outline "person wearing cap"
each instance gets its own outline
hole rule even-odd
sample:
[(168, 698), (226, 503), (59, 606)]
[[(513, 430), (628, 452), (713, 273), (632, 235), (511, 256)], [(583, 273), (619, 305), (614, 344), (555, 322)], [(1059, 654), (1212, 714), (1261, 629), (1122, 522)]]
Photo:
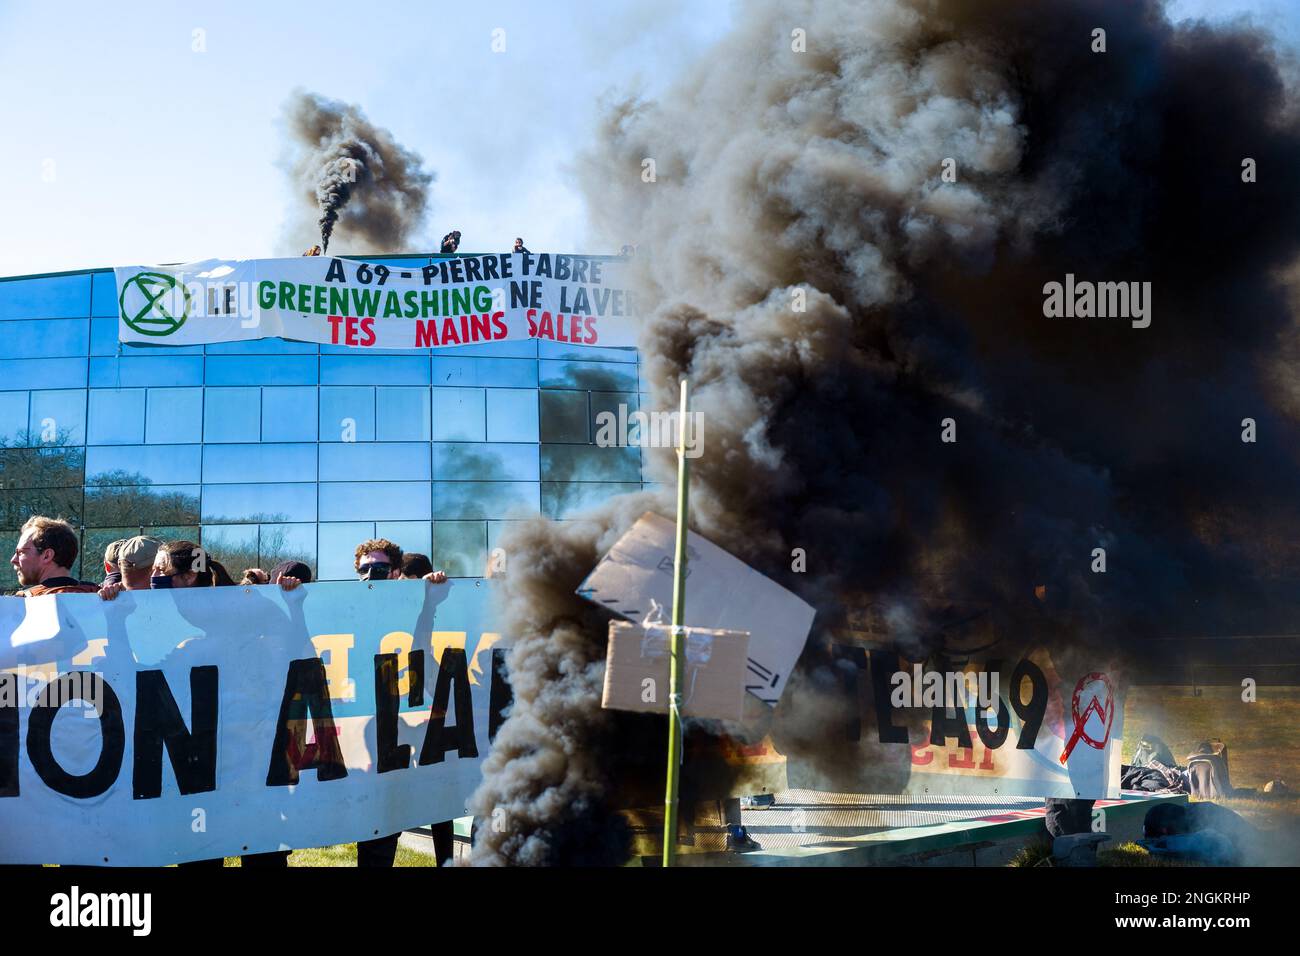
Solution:
[(121, 575), (121, 582), (112, 584), (106, 582), (101, 589), (101, 595), (107, 599), (112, 599), (122, 590), (148, 590), (153, 566), (162, 542), (154, 538), (146, 536), (137, 536), (124, 541), (118, 551), (118, 565)]
[(110, 543), (106, 548), (104, 555), (104, 565), (105, 577), (101, 585), (121, 583), (121, 575), (118, 563), (118, 556), (121, 545), (128, 539), (120, 539)]

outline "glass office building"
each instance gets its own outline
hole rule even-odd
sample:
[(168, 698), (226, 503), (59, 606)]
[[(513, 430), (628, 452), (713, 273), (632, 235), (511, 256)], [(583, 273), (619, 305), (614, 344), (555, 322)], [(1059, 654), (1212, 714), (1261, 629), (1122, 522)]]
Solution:
[[(539, 340), (462, 347), (377, 352), (272, 339), (182, 347), (124, 345), (118, 342), (115, 274), (105, 269), (0, 280), (0, 531), (10, 555), (22, 522), (33, 513), (64, 517), (82, 530), (81, 566), (73, 572), (88, 580), (100, 580), (104, 547), (113, 540), (141, 533), (199, 541), (238, 577), (244, 567), (300, 557), (324, 580), (351, 578), (354, 547), (367, 537), (387, 537), (409, 551), (424, 552), (452, 576), (480, 577), (505, 523), (531, 513), (560, 518), (609, 496), (644, 487), (641, 450), (595, 445), (595, 417), (602, 409), (640, 408), (639, 362), (635, 350), (577, 347)], [(422, 265), (436, 256), (402, 256), (368, 261)], [(6, 559), (3, 588), (17, 587)]]

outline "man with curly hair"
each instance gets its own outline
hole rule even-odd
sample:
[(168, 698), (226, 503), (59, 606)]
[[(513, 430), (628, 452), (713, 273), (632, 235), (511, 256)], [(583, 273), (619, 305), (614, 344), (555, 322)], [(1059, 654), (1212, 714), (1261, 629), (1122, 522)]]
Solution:
[[(384, 538), (367, 539), (358, 545), (354, 553), (354, 568), (360, 580), (384, 580), (401, 578), (403, 568), (403, 551), (398, 545)], [(357, 843), (357, 866), (362, 867), (392, 867), (394, 863), (400, 832)], [(430, 583), (444, 583), (448, 577), (442, 570), (433, 570), (423, 575), (423, 580)]]

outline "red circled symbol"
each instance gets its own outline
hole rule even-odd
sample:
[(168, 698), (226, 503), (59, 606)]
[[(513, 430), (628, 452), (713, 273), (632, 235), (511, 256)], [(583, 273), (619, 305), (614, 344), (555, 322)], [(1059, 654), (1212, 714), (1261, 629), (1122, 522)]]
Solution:
[[(1073, 694), (1071, 714), (1075, 721), (1074, 730), (1060, 758), (1062, 765), (1066, 763), (1077, 742), (1081, 739), (1090, 746), (1102, 751), (1108, 740), (1114, 714), (1114, 689), (1109, 679), (1104, 673), (1094, 672), (1088, 674), (1077, 683)], [(1107, 694), (1104, 709), (1095, 693), (1087, 706), (1080, 712), (1080, 699), (1084, 688), (1091, 683), (1099, 681), (1105, 685)], [(1102, 740), (1096, 740), (1086, 732), (1085, 727), (1089, 714), (1094, 712), (1105, 724)]]

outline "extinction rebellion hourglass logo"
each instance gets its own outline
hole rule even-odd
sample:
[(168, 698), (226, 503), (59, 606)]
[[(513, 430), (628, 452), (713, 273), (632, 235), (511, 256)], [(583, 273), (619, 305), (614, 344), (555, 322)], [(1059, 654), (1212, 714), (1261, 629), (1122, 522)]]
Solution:
[(173, 276), (156, 272), (140, 272), (123, 283), (119, 301), (122, 320), (133, 330), (143, 335), (164, 336), (172, 334), (184, 323), (191, 310), (192, 298), (188, 289)]

